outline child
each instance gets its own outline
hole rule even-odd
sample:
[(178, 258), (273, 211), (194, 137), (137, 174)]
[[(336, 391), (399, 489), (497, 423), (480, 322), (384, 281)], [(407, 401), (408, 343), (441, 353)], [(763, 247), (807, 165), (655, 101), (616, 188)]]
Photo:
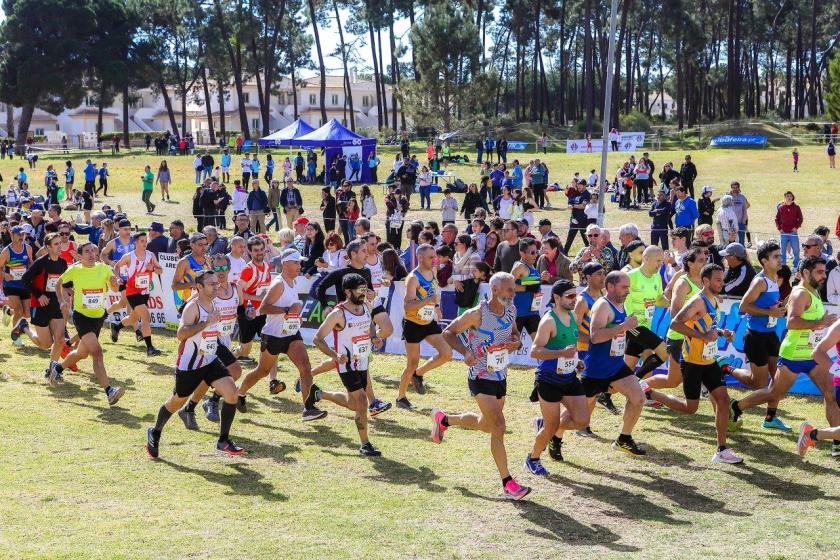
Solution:
[(585, 206), (584, 211), (587, 218), (587, 224), (596, 224), (598, 216), (599, 208), (599, 194), (591, 194), (590, 202)]
[(598, 176), (595, 170), (596, 169), (592, 169), (589, 176), (588, 180), (588, 184), (589, 188), (594, 188), (597, 184), (598, 180)]
[(457, 200), (453, 197), (449, 188), (445, 188), (443, 192), (445, 197), (441, 201), (441, 222), (443, 226), (451, 222), (454, 225), (458, 209), (458, 205)]
[(447, 286), (450, 278), (453, 272), (453, 265), (451, 261), (453, 254), (452, 248), (447, 245), (443, 245), (436, 249), (438, 264), (436, 273), (439, 286)]
[(14, 177), (17, 179), (19, 188), (20, 187), (24, 187), (22, 186), (28, 181), (28, 177), (23, 167), (19, 167), (19, 173)]
[(793, 158), (793, 171), (794, 173), (798, 173), (798, 169), (799, 153), (797, 148), (793, 148), (792, 156)]
[(476, 303), (479, 288), (481, 283), (488, 282), (492, 274), (492, 270), (488, 264), (484, 262), (479, 262), (475, 264), (472, 277), (462, 282), (462, 292), (455, 292), (455, 302), (459, 309), (459, 315), (466, 309), (473, 307)]

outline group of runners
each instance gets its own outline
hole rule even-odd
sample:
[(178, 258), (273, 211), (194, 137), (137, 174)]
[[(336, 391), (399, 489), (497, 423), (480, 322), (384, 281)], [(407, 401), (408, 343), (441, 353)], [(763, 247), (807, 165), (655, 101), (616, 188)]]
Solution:
[[(832, 455), (840, 456), (840, 375), (828, 352), (840, 346), (840, 321), (824, 309), (818, 293), (827, 276), (822, 257), (806, 257), (799, 266), (799, 283), (784, 302), (779, 293), (780, 246), (773, 240), (758, 246), (759, 272), (739, 306), (749, 321), (744, 346), (749, 368), (733, 368), (719, 352), (735, 334), (723, 326), (718, 301), (723, 288), (724, 269), (708, 262), (708, 249), (695, 245), (682, 256), (682, 268), (665, 280), (662, 249), (650, 245), (624, 270), (607, 272), (599, 262), (589, 262), (581, 269), (581, 286), (564, 279), (552, 284), (549, 301), (543, 302), (535, 240), (525, 237), (518, 242), (519, 258), (509, 273), (497, 272), (489, 279), (489, 295), (443, 327), (434, 246), (423, 244), (416, 249), (416, 267), (406, 277), (402, 330), (406, 359), (394, 402), (401, 409), (415, 409), (407, 391), (426, 395), (426, 376), (458, 353), (467, 367), (467, 384), (479, 412), (432, 411), (432, 441), (441, 444), (449, 427), (456, 426), (487, 432), (506, 498), (521, 499), (531, 491), (512, 477), (505, 448), (505, 403), (511, 354), (521, 349), (524, 330), (532, 340), (530, 355), (538, 362), (530, 401), (539, 403), (540, 415), (534, 420), (535, 440), (523, 466), (533, 475), (549, 475), (540, 459), (547, 448), (550, 458), (562, 461), (565, 432), (593, 438), (590, 421), (597, 404), (624, 417), (611, 447), (638, 458), (647, 452), (632, 436), (646, 404), (693, 415), (706, 394), (715, 411), (716, 448), (711, 461), (732, 464), (743, 462), (727, 443), (727, 435), (740, 427), (745, 409), (767, 405), (763, 428), (792, 431), (778, 416), (778, 406), (799, 374), (807, 374), (824, 395), (827, 428), (802, 423), (798, 445), (801, 456), (819, 440), (832, 440)], [(279, 355), (285, 355), (296, 371), (303, 422), (326, 417), (325, 401), (353, 411), (362, 456), (381, 455), (369, 438), (368, 419), (391, 409), (391, 403), (378, 397), (369, 371), (373, 350), (382, 348), (394, 331), (386, 306), (392, 278), (383, 268), (378, 237), (370, 232), (346, 245), (346, 264), (323, 277), (315, 293), (323, 312), (312, 342), (326, 357), (313, 367), (301, 334), (303, 303), (296, 287), (303, 259), (296, 248), (285, 248), (275, 260), (281, 272), (273, 276), (263, 237), (232, 243), (232, 253), (209, 255), (207, 237), (198, 232), (189, 237), (190, 252), (178, 261), (171, 287), (181, 301), (174, 390), (158, 410), (155, 425), (147, 430), (146, 450), (153, 459), (159, 456), (163, 428), (175, 413), (189, 430), (199, 430), (196, 410), (200, 404), (207, 420), (219, 424), (218, 451), (231, 456), (245, 453), (229, 436), (236, 413), (247, 413), (248, 393), (265, 377), (272, 395), (287, 389), (277, 373)], [(125, 394), (107, 375), (99, 334), (109, 314), (112, 343), (124, 328), (132, 328), (150, 357), (161, 354), (152, 343), (148, 293), (163, 269), (147, 247), (146, 235), (119, 221), (119, 235), (100, 252), (94, 243), (73, 244), (64, 228), (46, 236), (43, 248), (34, 255), (20, 226), (11, 230), (12, 241), (0, 254), (12, 341), (19, 345), (25, 336), (50, 355), (45, 374), (51, 386), (62, 382), (65, 371), (88, 357), (111, 406)], [(345, 391), (324, 391), (314, 382), (317, 375), (336, 370)], [(726, 373), (755, 390), (740, 400), (730, 399), (724, 379)], [(664, 340), (654, 333), (663, 308), (673, 317)], [(625, 396), (623, 411), (611, 402), (614, 392)], [(684, 398), (661, 390), (682, 385)], [(251, 360), (251, 345), (259, 339), (259, 357)], [(421, 364), (421, 345), (425, 342), (430, 356)], [(72, 323), (77, 333), (71, 337), (66, 326)], [(667, 362), (667, 373), (656, 373)]]

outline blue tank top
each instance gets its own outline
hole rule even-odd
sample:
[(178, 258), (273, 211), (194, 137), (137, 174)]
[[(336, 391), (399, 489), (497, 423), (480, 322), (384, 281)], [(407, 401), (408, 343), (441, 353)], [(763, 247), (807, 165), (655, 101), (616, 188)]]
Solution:
[(488, 300), (482, 300), (480, 304), (481, 323), (478, 329), (469, 329), (465, 334), (465, 345), (473, 352), (477, 359), (477, 364), (468, 367), (468, 379), (473, 380), (477, 379), (495, 381), (501, 381), (506, 379), (507, 371), (507, 366), (497, 369), (488, 366), (488, 353), (497, 351), (497, 345), (503, 345), (510, 340), (516, 316), (512, 306), (507, 307), (501, 316), (497, 316), (490, 311)]
[[(535, 293), (527, 291), (515, 293), (513, 302), (516, 310), (517, 317), (539, 316), (540, 309), (532, 310), (534, 301)], [(518, 261), (527, 266), (528, 270), (528, 274), (520, 278), (516, 279), (516, 285), (521, 286), (539, 286), (541, 282), (539, 271), (534, 267), (520, 261)]]
[[(625, 365), (624, 356), (626, 345), (626, 335), (600, 343), (590, 343), (589, 351), (585, 358), (585, 370), (582, 377), (591, 377), (597, 379), (606, 379), (613, 376)], [(613, 319), (606, 327), (611, 328), (624, 322), (627, 316), (626, 312), (618, 310), (610, 301), (602, 297), (610, 306), (614, 315)]]
[[(779, 301), (780, 295), (778, 284), (765, 276), (763, 272), (756, 275), (764, 280), (765, 284), (765, 289), (754, 302), (755, 306), (762, 309), (768, 309), (777, 305)], [(748, 326), (750, 330), (758, 332), (774, 332), (777, 318), (773, 318), (763, 315), (748, 315)]]
[(188, 262), (192, 270), (197, 273), (204, 269), (204, 265), (195, 260), (191, 253), (188, 256)]
[[(29, 257), (26, 244), (24, 242), (23, 247), (23, 251), (19, 253), (14, 251), (11, 244), (7, 245), (9, 255), (5, 269), (5, 273), (15, 276), (21, 276), (29, 267), (31, 263)], [(4, 280), (3, 285), (9, 287), (20, 289), (25, 289), (21, 280), (12, 280), (8, 281)]]
[(121, 242), (120, 238), (116, 237), (114, 240), (114, 248), (111, 254), (111, 259), (116, 262), (123, 256), (135, 250), (135, 243), (133, 239), (126, 243)]

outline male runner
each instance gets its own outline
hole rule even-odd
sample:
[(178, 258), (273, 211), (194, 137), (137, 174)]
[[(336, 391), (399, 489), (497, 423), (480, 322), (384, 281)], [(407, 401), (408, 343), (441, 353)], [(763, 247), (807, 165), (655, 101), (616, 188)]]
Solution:
[(125, 294), (131, 313), (119, 320), (115, 320), (110, 324), (111, 341), (116, 343), (121, 329), (126, 326), (135, 325), (139, 320), (141, 332), (146, 346), (147, 357), (160, 356), (161, 352), (152, 345), (151, 319), (148, 308), (149, 294), (153, 279), (153, 274), (161, 274), (163, 270), (154, 254), (147, 250), (148, 241), (146, 232), (136, 232), (133, 236), (135, 249), (124, 255), (114, 264), (114, 271), (125, 270)]
[[(744, 337), (744, 353), (750, 365), (750, 370), (736, 370), (730, 373), (741, 383), (754, 389), (766, 387), (768, 383), (776, 374), (780, 343), (776, 330), (777, 320), (786, 315), (786, 307), (780, 299), (778, 272), (782, 265), (780, 246), (775, 240), (760, 242), (757, 248), (757, 258), (763, 270), (754, 278), (740, 302), (740, 312), (748, 315), (748, 329)], [(769, 401), (767, 407), (767, 413), (762, 426), (769, 429), (778, 429), (784, 432), (791, 432), (790, 428), (776, 415), (778, 401)]]
[(826, 418), (830, 426), (834, 427), (840, 425), (840, 411), (835, 400), (832, 376), (824, 363), (818, 364), (811, 355), (825, 336), (825, 329), (837, 320), (837, 315), (826, 313), (819, 294), (821, 286), (826, 280), (825, 261), (822, 257), (808, 256), (800, 262), (799, 271), (802, 281), (790, 294), (787, 306), (787, 331), (780, 346), (778, 363), (779, 367), (769, 387), (759, 389), (739, 400), (733, 400), (731, 404), (731, 421), (737, 422), (744, 411), (753, 406), (783, 399), (800, 374), (807, 374), (816, 386), (823, 394), (826, 410)]
[(514, 297), (514, 305), (516, 309), (516, 322), (519, 332), (528, 332), (531, 337), (535, 334), (539, 325), (543, 294), (541, 290), (541, 280), (540, 273), (535, 265), (539, 253), (535, 238), (523, 238), (518, 241), (519, 260), (514, 263), (511, 272), (516, 282), (516, 293)]
[(630, 369), (634, 369), (643, 355), (648, 354), (635, 374), (641, 379), (649, 375), (667, 359), (667, 351), (665, 343), (651, 329), (653, 317), (656, 307), (664, 307), (669, 303), (663, 294), (662, 280), (659, 273), (663, 260), (663, 251), (659, 246), (653, 245), (644, 249), (640, 266), (631, 270), (628, 274), (630, 281), (630, 290), (625, 305), (628, 314), (637, 318), (638, 326), (627, 333), (628, 342), (624, 361)]
[(111, 406), (117, 403), (124, 393), (124, 387), (112, 387), (105, 369), (104, 357), (98, 337), (106, 316), (105, 303), (109, 286), (115, 291), (118, 287), (118, 280), (109, 266), (98, 261), (98, 247), (88, 241), (79, 246), (80, 262), (68, 268), (59, 278), (57, 286), (58, 291), (57, 296), (58, 301), (64, 301), (63, 291), (72, 285), (73, 299), (73, 322), (79, 337), (79, 344), (60, 362), (51, 360), (50, 369), (50, 384), (62, 381), (63, 370), (71, 367), (84, 358), (91, 357), (95, 374), (100, 385), (104, 390)]
[(635, 316), (628, 316), (624, 308), (624, 302), (629, 292), (630, 282), (626, 272), (612, 271), (605, 278), (606, 294), (595, 303), (591, 311), (590, 348), (585, 360), (585, 370), (582, 376), (582, 383), (591, 407), (596, 395), (611, 389), (623, 394), (627, 398), (623, 416), (623, 424), (620, 434), (613, 444), (613, 448), (635, 456), (645, 455), (645, 450), (639, 447), (632, 438), (632, 431), (640, 416), (645, 396), (633, 373), (623, 360), (627, 344), (627, 332), (639, 325)]
[[(286, 354), (298, 370), (301, 383), (301, 393), (304, 406), (303, 421), (311, 421), (325, 417), (327, 413), (315, 407), (315, 394), (311, 391), (312, 383), (311, 367), (306, 348), (299, 331), (301, 323), (300, 313), (303, 306), (295, 286), (296, 279), (300, 274), (301, 255), (294, 248), (287, 248), (281, 254), (280, 258), (282, 273), (270, 283), (258, 309), (258, 316), (262, 317), (260, 357), (257, 366), (246, 374), (239, 386), (240, 403), (244, 410), (244, 401), (249, 389), (270, 372), (276, 366), (278, 354)], [(247, 283), (250, 279), (243, 277), (239, 284)]]
[[(836, 352), (840, 352), (840, 321), (836, 321), (828, 330), (825, 337), (817, 346), (812, 354), (813, 359), (822, 368), (827, 368), (833, 378), (835, 406), (840, 406), (840, 353), (833, 363), (827, 352), (833, 347)], [(804, 458), (808, 448), (813, 447), (818, 440), (832, 440), (831, 457), (840, 457), (840, 427), (836, 426), (817, 429), (807, 421), (801, 424), (798, 441), (798, 451), (801, 457)], [(826, 400), (826, 409), (830, 408), (830, 403)]]
[[(540, 456), (559, 429), (583, 429), (588, 425), (590, 414), (582, 386), (576, 374), (584, 367), (579, 358), (577, 343), (579, 333), (577, 323), (573, 312), (578, 295), (574, 284), (567, 280), (558, 280), (552, 287), (551, 292), (553, 307), (541, 320), (532, 345), (530, 355), (539, 361), (536, 371), (535, 387), (529, 399), (539, 402), (541, 415), (535, 422), (537, 433), (531, 453), (525, 460), (525, 466), (533, 475), (548, 476), (549, 472), (541, 463)], [(552, 458), (562, 460), (561, 442)], [(565, 413), (560, 406), (565, 407)]]
[(171, 289), (178, 294), (182, 303), (182, 308), (194, 293), (195, 284), (195, 278), (199, 272), (209, 270), (210, 266), (210, 259), (207, 253), (208, 243), (206, 236), (202, 233), (192, 233), (189, 238), (191, 252), (179, 260), (176, 265), (171, 286)]
[[(104, 263), (113, 268), (117, 262), (124, 256), (134, 250), (136, 246), (132, 235), (131, 224), (129, 220), (123, 219), (118, 222), (118, 235), (106, 244), (103, 248), (100, 255), (100, 260)], [(127, 277), (126, 268), (115, 268), (115, 272), (118, 277), (122, 281), (120, 285), (120, 292), (121, 296), (118, 302), (108, 307), (107, 313), (114, 313), (120, 309), (125, 308), (127, 313), (132, 313), (125, 295), (124, 283)], [(137, 341), (142, 341), (143, 337), (142, 333), (138, 327), (135, 331)], [(113, 322), (119, 321), (118, 317), (114, 317)]]
[(26, 326), (26, 318), (30, 318), (30, 301), (31, 295), (22, 282), (23, 276), (33, 261), (32, 247), (25, 243), (26, 231), (21, 225), (11, 228), (11, 243), (0, 251), (0, 265), (3, 271), (2, 289), (7, 299), (7, 305), (13, 310), (12, 319), (13, 331), (17, 330), (18, 335), (12, 339), (18, 346), (17, 339)]
[[(515, 292), (515, 280), (510, 273), (497, 272), (490, 279), (491, 298), (459, 316), (447, 326), (443, 334), (446, 343), (463, 355), (464, 361), (468, 367), (468, 386), (480, 409), (480, 414), (469, 413), (449, 414), (435, 408), (432, 412), (433, 425), (432, 441), (439, 444), (449, 426), (460, 426), (470, 429), (476, 429), (490, 434), (490, 450), (502, 480), (503, 493), (506, 498), (520, 500), (530, 493), (531, 489), (519, 485), (510, 474), (504, 440), (506, 425), (503, 411), (506, 393), (506, 381), (510, 352), (518, 350), (521, 346), (520, 336), (515, 323), (515, 309), (512, 303)], [(466, 346), (463, 342), (462, 333), (465, 333)]]
[[(345, 297), (325, 318), (313, 338), (314, 345), (331, 359), (346, 390), (345, 392), (328, 392), (320, 390), (316, 385), (311, 385), (315, 395), (315, 401), (326, 400), (354, 411), (356, 425), (361, 443), (359, 453), (366, 456), (380, 456), (381, 452), (370, 443), (368, 436), (368, 400), (365, 389), (368, 384), (369, 359), (372, 348), (372, 339), (377, 336), (376, 327), (367, 304), (367, 281), (360, 275), (353, 273), (343, 276), (342, 287)], [(327, 335), (331, 335), (332, 345), (326, 342)]]
[[(442, 336), (438, 322), (441, 318), (440, 303), (440, 293), (438, 289), (434, 262), (436, 254), (434, 248), (426, 243), (417, 248), (417, 268), (411, 271), (405, 281), (405, 288), (403, 334), (406, 350), (406, 366), (401, 376), (396, 403), (398, 407), (413, 410), (414, 406), (405, 395), (410, 381), (416, 390), (421, 396), (426, 390), (422, 379), (425, 374), (449, 361), (452, 356), (451, 344), (447, 345)], [(434, 348), (436, 354), (420, 366), (420, 345), (424, 340)]]
[(217, 356), (220, 314), (212, 305), (218, 285), (218, 280), (212, 271), (201, 271), (194, 277), (194, 286), (199, 295), (187, 302), (180, 317), (178, 331), (179, 351), (176, 363), (174, 392), (159, 409), (155, 426), (148, 428), (146, 450), (151, 458), (159, 457), (159, 444), (162, 430), (172, 414), (178, 411), (202, 382), (214, 388), (225, 400), (221, 408), (220, 434), (215, 448), (221, 453), (228, 455), (241, 455), (246, 452), (229, 439), (229, 433), (236, 411), (237, 395), (235, 383)]
[[(266, 249), (264, 240), (256, 235), (249, 239), (247, 244), (251, 259), (241, 272), (238, 284), (242, 290), (244, 300), (238, 311), (238, 320), (240, 347), (234, 354), (239, 358), (245, 358), (241, 361), (254, 362), (249, 356), (253, 340), (261, 330), (266, 321), (266, 317), (257, 313), (271, 281), (271, 266), (265, 261)], [(269, 386), (270, 394), (277, 394), (286, 389), (285, 384), (275, 379), (271, 379)]]
[[(715, 412), (715, 422), (718, 448), (711, 461), (732, 464), (742, 463), (743, 459), (726, 446), (728, 418), (728, 406), (729, 398), (724, 378), (724, 373), (717, 361), (717, 342), (720, 335), (732, 340), (733, 332), (718, 328), (720, 316), (717, 298), (724, 288), (724, 271), (719, 265), (706, 264), (701, 273), (702, 291), (690, 299), (671, 321), (671, 328), (683, 335), (682, 368), (684, 399), (665, 393), (650, 391), (651, 398), (675, 411), (691, 415), (696, 413), (700, 402), (701, 385), (706, 387)], [(642, 388), (646, 389), (646, 383), (642, 380)]]
[(230, 270), (228, 274), (228, 281), (232, 284), (237, 284), (241, 274), (248, 262), (247, 243), (245, 239), (239, 236), (235, 236), (230, 240), (229, 247), (230, 251), (228, 254), (230, 261)]

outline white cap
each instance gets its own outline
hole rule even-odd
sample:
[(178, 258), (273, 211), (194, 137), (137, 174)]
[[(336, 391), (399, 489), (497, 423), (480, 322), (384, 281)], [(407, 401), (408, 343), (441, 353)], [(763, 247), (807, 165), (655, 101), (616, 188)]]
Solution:
[(280, 260), (281, 264), (287, 262), (301, 262), (302, 258), (300, 254), (296, 249), (292, 248), (287, 248), (282, 252), (280, 256)]

